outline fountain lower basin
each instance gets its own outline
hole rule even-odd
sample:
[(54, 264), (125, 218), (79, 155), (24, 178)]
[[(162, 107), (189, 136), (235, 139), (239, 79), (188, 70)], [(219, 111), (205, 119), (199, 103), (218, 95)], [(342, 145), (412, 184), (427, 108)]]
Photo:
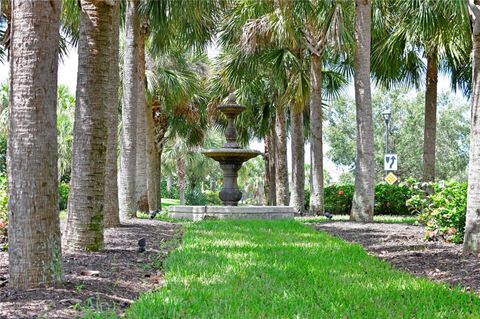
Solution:
[(193, 221), (208, 219), (266, 219), (270, 220), (275, 219), (293, 219), (295, 212), (295, 208), (287, 206), (170, 206), (168, 209), (169, 217), (173, 218), (190, 219), (195, 220)]

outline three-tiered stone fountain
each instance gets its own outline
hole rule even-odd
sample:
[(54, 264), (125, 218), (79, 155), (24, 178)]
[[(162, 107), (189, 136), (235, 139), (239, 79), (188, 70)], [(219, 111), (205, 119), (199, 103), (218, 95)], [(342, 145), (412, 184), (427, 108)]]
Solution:
[(239, 170), (243, 163), (261, 154), (261, 152), (255, 150), (241, 149), (237, 142), (237, 131), (235, 125), (235, 120), (238, 115), (245, 110), (244, 106), (237, 104), (235, 95), (231, 93), (228, 98), (227, 103), (217, 107), (228, 118), (228, 125), (225, 132), (227, 142), (223, 146), (222, 148), (206, 150), (202, 152), (205, 156), (213, 159), (219, 163), (224, 175), (223, 183), (223, 187), (219, 194), (224, 206), (173, 206), (169, 207), (169, 216), (176, 218), (188, 218), (196, 220), (202, 219), (206, 217), (225, 219), (247, 218), (268, 219), (276, 219), (293, 218), (295, 210), (293, 207), (281, 206), (237, 206), (242, 197), (242, 192), (239, 190), (237, 180)]

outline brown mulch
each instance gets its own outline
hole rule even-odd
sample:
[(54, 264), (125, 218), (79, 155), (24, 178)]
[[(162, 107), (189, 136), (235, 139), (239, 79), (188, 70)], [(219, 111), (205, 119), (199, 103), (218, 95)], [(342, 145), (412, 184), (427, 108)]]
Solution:
[(463, 255), (461, 245), (454, 244), (443, 241), (424, 241), (425, 228), (421, 226), (398, 224), (370, 223), (365, 224), (349, 222), (327, 222), (314, 224), (315, 228), (350, 242), (361, 244), (370, 254), (388, 262), (401, 270), (407, 271), (417, 276), (425, 277), (435, 281), (446, 283), (453, 287), (459, 285), (469, 291), (480, 293), (480, 257), (472, 255)]
[[(156, 220), (136, 219), (124, 223), (121, 227), (105, 230), (105, 248), (102, 252), (94, 253), (64, 253), (64, 262), (65, 282), (53, 288), (43, 289), (20, 290), (9, 288), (8, 285), (0, 288), (0, 318), (77, 318), (89, 311), (113, 309), (116, 313), (120, 314), (143, 292), (161, 287), (163, 283), (162, 264), (167, 254), (176, 247), (181, 239), (181, 225)], [(0, 283), (8, 279), (8, 252), (0, 252)], [(138, 252), (138, 241), (141, 237), (146, 239), (146, 252), (142, 253)]]

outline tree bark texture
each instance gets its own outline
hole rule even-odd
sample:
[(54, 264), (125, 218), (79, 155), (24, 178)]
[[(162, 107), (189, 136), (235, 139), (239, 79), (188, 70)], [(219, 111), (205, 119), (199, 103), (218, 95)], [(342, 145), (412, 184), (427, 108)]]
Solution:
[(356, 0), (355, 31), (356, 46), (354, 60), (354, 81), (356, 108), (357, 130), (357, 152), (356, 163), (355, 186), (350, 220), (365, 222), (373, 221), (374, 206), (375, 184), (374, 142), (371, 95), (370, 72), (371, 21), (371, 4), (370, 0)]
[(138, 82), (138, 44), (140, 27), (139, 24), (139, 18), (137, 14), (138, 0), (128, 0), (126, 5), (125, 30), (123, 85), (122, 129), (121, 140), (121, 149), (119, 189), (120, 217), (123, 219), (136, 217), (136, 204), (136, 146), (137, 139), (136, 135), (137, 123)]
[(264, 194), (267, 194), (264, 197), (263, 206), (267, 206), (271, 205), (270, 192), (270, 173), (269, 152), (270, 154), (269, 146), (270, 142), (269, 141), (271, 137), (269, 134), (266, 134), (264, 138), (264, 147), (265, 151), (263, 156), (264, 160), (265, 169), (264, 178)]
[(138, 61), (138, 89), (137, 116), (136, 139), (137, 137), (136, 154), (136, 180), (135, 184), (136, 188), (136, 198), (138, 210), (145, 212), (149, 211), (147, 187), (147, 169), (146, 128), (146, 118), (148, 115), (148, 111), (146, 103), (145, 90), (145, 41), (146, 31), (144, 27), (140, 27), (138, 47), (139, 56)]
[(275, 130), (277, 143), (276, 156), (276, 201), (277, 205), (282, 206), (289, 206), (289, 187), (288, 170), (287, 147), (287, 133), (285, 112), (284, 108), (277, 107), (276, 111), (276, 115)]
[(423, 180), (426, 182), (433, 182), (435, 179), (436, 139), (437, 95), (438, 72), (437, 59), (438, 54), (436, 48), (427, 55), (426, 93), (425, 91), (425, 112), (424, 135), (423, 162)]
[(373, 221), (373, 212), (375, 196), (375, 165), (373, 153), (373, 131), (372, 108), (372, 99), (370, 87), (370, 72), (371, 4), (369, 0), (355, 0), (355, 38), (356, 44), (354, 62), (355, 72), (354, 76), (355, 94), (355, 102), (357, 113), (357, 157), (355, 167), (355, 189), (353, 197), (352, 209), (350, 215), (350, 220), (365, 222)]
[(160, 190), (159, 187), (160, 186), (159, 182), (160, 176), (159, 177), (160, 156), (157, 150), (155, 139), (155, 134), (154, 119), (153, 106), (150, 102), (147, 106), (147, 111), (145, 115), (146, 119), (146, 143), (147, 163), (146, 161), (147, 169), (147, 190), (148, 206), (150, 210), (154, 210), (159, 208), (158, 195)]
[(318, 216), (324, 213), (324, 200), (323, 196), (324, 192), (323, 167), (323, 141), (322, 137), (323, 133), (323, 120), (322, 97), (322, 58), (312, 53), (311, 58), (311, 63), (310, 82), (311, 86), (310, 99), (310, 125), (312, 160), (311, 164), (312, 170), (312, 184), (310, 206), (311, 212)]
[(166, 178), (166, 190), (169, 194), (171, 192), (172, 188), (172, 177), (171, 175), (167, 175)]
[(471, 119), (470, 146), (468, 180), (467, 203), (467, 207), (465, 233), (463, 248), (465, 253), (471, 253), (480, 254), (480, 71), (480, 5), (476, 4), (469, 4), (475, 11), (471, 12), (471, 16), (473, 23), (473, 35), (472, 33), (473, 54), (472, 65), (473, 63), (472, 96)]
[(24, 289), (51, 285), (62, 280), (63, 274), (60, 227), (58, 209), (57, 146), (56, 123), (58, 53), (59, 49), (59, 33), (61, 4), (59, 0), (45, 1), (23, 1), (13, 0), (13, 6), (11, 44), (11, 81), (8, 148), (8, 198), (9, 230), (8, 234), (9, 250), (9, 283), (11, 287)]
[(113, 16), (113, 28), (111, 52), (110, 75), (110, 89), (107, 97), (109, 100), (107, 114), (107, 128), (108, 132), (105, 175), (104, 224), (106, 228), (116, 227), (120, 225), (119, 210), (118, 185), (118, 117), (119, 95), (119, 39), (120, 11), (119, 2), (115, 4)]
[(304, 209), (304, 199), (305, 177), (305, 162), (304, 139), (304, 128), (303, 111), (295, 112), (292, 108), (290, 112), (291, 124), (291, 139), (292, 161), (292, 191), (290, 203), (291, 206), (295, 207), (298, 213), (303, 213)]
[(273, 117), (271, 125), (269, 130), (268, 149), (268, 156), (269, 174), (268, 179), (269, 177), (269, 185), (270, 185), (268, 197), (269, 197), (269, 204), (273, 206), (277, 206), (276, 193), (276, 157), (277, 147), (275, 131), (275, 117)]
[(81, 2), (80, 33), (78, 48), (79, 61), (78, 67), (73, 148), (72, 159), (72, 169), (68, 207), (68, 215), (66, 236), (68, 249), (72, 251), (97, 251), (103, 249), (105, 171), (107, 136), (107, 112), (111, 107), (109, 99), (105, 99), (105, 93), (111, 90), (110, 66), (112, 49), (113, 19), (114, 8), (109, 1), (92, 1), (86, 0)]
[(185, 205), (186, 203), (185, 196), (186, 180), (185, 182), (186, 170), (186, 165), (185, 160), (181, 155), (179, 156), (178, 156), (176, 160), (177, 172), (177, 181), (178, 189), (179, 193), (180, 205)]

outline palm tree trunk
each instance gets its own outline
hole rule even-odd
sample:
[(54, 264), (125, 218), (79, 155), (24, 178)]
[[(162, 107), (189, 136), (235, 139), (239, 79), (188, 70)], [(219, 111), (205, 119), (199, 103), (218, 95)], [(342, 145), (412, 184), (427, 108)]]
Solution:
[(312, 170), (312, 184), (310, 205), (312, 213), (319, 215), (323, 214), (324, 210), (324, 204), (323, 195), (324, 191), (323, 170), (323, 141), (322, 137), (323, 133), (322, 85), (322, 58), (312, 53), (311, 58), (311, 67), (310, 80), (311, 84), (310, 101), (310, 126), (311, 142), (312, 160), (311, 164)]
[(269, 135), (270, 137), (268, 141), (269, 145), (268, 146), (269, 151), (268, 155), (269, 159), (268, 161), (269, 167), (269, 186), (270, 184), (269, 193), (269, 201), (270, 205), (275, 206), (277, 205), (276, 194), (276, 157), (277, 149), (275, 131), (275, 117), (274, 117), (270, 126), (269, 131)]
[(171, 194), (172, 184), (172, 177), (171, 175), (167, 175), (166, 178), (166, 189), (167, 193)]
[(264, 138), (264, 146), (265, 150), (263, 158), (264, 158), (264, 165), (265, 169), (264, 180), (264, 193), (265, 195), (263, 205), (266, 206), (271, 205), (271, 200), (268, 195), (270, 194), (270, 171), (269, 154), (270, 152), (269, 147), (271, 136), (267, 133)]
[(305, 163), (304, 140), (304, 127), (303, 111), (295, 112), (292, 108), (290, 112), (291, 118), (291, 139), (292, 161), (292, 192), (290, 206), (295, 207), (298, 213), (303, 213), (304, 209), (304, 199), (305, 177)]
[(153, 106), (150, 102), (148, 105), (148, 109), (146, 113), (146, 136), (147, 158), (147, 176), (148, 206), (150, 210), (154, 210), (160, 207), (158, 202), (159, 184), (160, 175), (159, 174), (159, 165), (160, 167), (159, 153), (157, 152), (157, 148), (155, 144), (155, 132), (153, 114)]
[(62, 280), (63, 274), (60, 227), (58, 210), (57, 146), (56, 123), (56, 105), (59, 35), (59, 16), (61, 5), (59, 0), (47, 2), (38, 2), (12, 1), (13, 9), (11, 47), (11, 81), (8, 147), (8, 193), (9, 229), (8, 233), (9, 251), (9, 283), (11, 287), (24, 289), (51, 285)]
[(435, 178), (435, 166), (436, 134), (437, 96), (438, 71), (437, 60), (437, 50), (433, 49), (427, 56), (426, 90), (425, 95), (425, 113), (424, 136), (423, 161), (423, 180), (426, 182), (433, 182)]
[(118, 156), (117, 152), (118, 146), (118, 109), (119, 77), (119, 27), (120, 21), (119, 2), (114, 6), (113, 21), (113, 28), (111, 52), (110, 74), (111, 88), (108, 94), (108, 104), (109, 108), (107, 112), (107, 126), (108, 134), (106, 160), (105, 184), (104, 213), (104, 226), (108, 228), (120, 226), (118, 194), (118, 185), (117, 162)]
[(464, 253), (474, 253), (478, 254), (480, 251), (480, 71), (480, 5), (471, 4), (474, 10), (472, 10), (472, 20), (474, 21), (472, 38), (473, 50), (473, 72), (472, 86), (473, 92), (472, 96), (471, 119), (470, 147), (468, 181), (467, 206), (465, 234), (463, 247)]
[(277, 139), (276, 162), (276, 199), (277, 205), (282, 206), (289, 206), (289, 191), (287, 149), (287, 135), (286, 122), (285, 111), (283, 108), (277, 107), (276, 111), (276, 115), (275, 130)]
[(177, 168), (177, 181), (178, 189), (179, 193), (180, 205), (185, 205), (185, 193), (186, 183), (185, 179), (186, 171), (185, 159), (180, 155), (181, 156), (178, 156), (176, 160)]
[(144, 27), (141, 27), (140, 30), (138, 42), (138, 50), (139, 54), (138, 63), (138, 85), (137, 120), (136, 136), (137, 140), (136, 151), (136, 179), (135, 183), (136, 187), (136, 198), (138, 211), (147, 212), (149, 209), (147, 187), (147, 164), (146, 133), (146, 118), (149, 112), (146, 105), (145, 88), (145, 41), (146, 31)]
[(351, 212), (350, 219), (356, 221), (368, 222), (373, 220), (375, 187), (375, 177), (373, 121), (372, 116), (370, 73), (371, 20), (371, 4), (370, 0), (356, 0), (355, 30), (356, 46), (354, 60), (354, 78), (356, 109), (357, 127), (357, 153), (356, 166), (355, 187)]
[(120, 214), (120, 218), (132, 218), (136, 216), (136, 199), (135, 195), (136, 157), (136, 144), (137, 140), (136, 136), (138, 89), (138, 57), (139, 19), (136, 12), (139, 2), (138, 0), (128, 0), (127, 3), (125, 16), (125, 32), (123, 86), (122, 130), (121, 143), (121, 160), (119, 190)]
[(110, 64), (111, 62), (114, 6), (106, 1), (100, 2), (96, 1), (84, 0), (81, 5), (80, 28), (80, 35), (78, 47), (79, 62), (78, 67), (73, 148), (72, 157), (72, 169), (68, 207), (68, 215), (66, 237), (68, 249), (72, 251), (97, 251), (103, 248), (105, 169), (108, 131), (106, 119), (109, 99), (105, 100), (105, 93), (111, 90)]

